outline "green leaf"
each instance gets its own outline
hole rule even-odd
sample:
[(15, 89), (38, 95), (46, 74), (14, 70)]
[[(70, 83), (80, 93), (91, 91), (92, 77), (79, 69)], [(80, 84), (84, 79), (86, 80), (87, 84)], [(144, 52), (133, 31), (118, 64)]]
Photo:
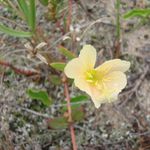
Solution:
[(82, 107), (75, 107), (77, 108), (73, 108), (72, 111), (72, 118), (74, 122), (79, 122), (83, 120), (85, 116), (85, 114)]
[(29, 14), (30, 16), (29, 11), (28, 5), (26, 0), (17, 0), (20, 10), (22, 11), (27, 20), (28, 20), (28, 19)]
[(68, 125), (67, 118), (63, 117), (58, 117), (56, 118), (50, 119), (49, 123), (48, 121), (48, 126), (52, 129), (64, 129), (68, 127)]
[(69, 59), (71, 60), (72, 59), (76, 57), (75, 54), (74, 54), (70, 51), (64, 47), (62, 46), (61, 46), (58, 48), (61, 53)]
[(48, 4), (48, 0), (40, 0), (40, 3), (45, 6), (49, 5)]
[(36, 21), (36, 7), (35, 0), (30, 0), (29, 11), (29, 15), (28, 13), (29, 16), (28, 17), (29, 25), (33, 33), (35, 31)]
[[(77, 105), (81, 105), (83, 101), (84, 102), (88, 100), (88, 96), (84, 95), (79, 95), (81, 96), (78, 96), (71, 98), (71, 105), (73, 106)], [(66, 100), (65, 102), (62, 103), (67, 104)]]
[(81, 95), (71, 98), (71, 103), (74, 103), (86, 101), (88, 100), (88, 96), (84, 95)]
[(122, 16), (126, 19), (136, 17), (148, 17), (146, 16), (150, 15), (150, 9), (134, 9), (130, 11), (123, 15), (125, 16)]
[(42, 102), (44, 105), (48, 107), (49, 106), (52, 104), (52, 100), (51, 99), (48, 95), (47, 92), (42, 90), (29, 89), (28, 88), (27, 93), (30, 97), (32, 99), (38, 100)]
[[(88, 96), (84, 95), (79, 95), (81, 96), (78, 96), (71, 98), (70, 103), (71, 103), (71, 107), (72, 109), (81, 107), (81, 106), (83, 103), (84, 102), (88, 101)], [(62, 110), (60, 111), (65, 112), (67, 109), (67, 102), (65, 101), (64, 100), (63, 104), (66, 104), (66, 106), (63, 106)]]
[(62, 71), (64, 71), (65, 65), (66, 67), (66, 64), (61, 62), (53, 62), (55, 63), (51, 63), (50, 66), (57, 70)]
[(33, 33), (35, 29), (36, 19), (36, 7), (35, 0), (28, 0), (30, 1), (22, 0), (17, 0), (17, 1), (19, 5), (20, 9), (23, 13), (26, 18), (28, 25), (30, 28)]
[(9, 35), (17, 37), (27, 37), (25, 38), (30, 37), (32, 36), (32, 33), (30, 32), (18, 31), (5, 26), (1, 24), (0, 25), (0, 31)]

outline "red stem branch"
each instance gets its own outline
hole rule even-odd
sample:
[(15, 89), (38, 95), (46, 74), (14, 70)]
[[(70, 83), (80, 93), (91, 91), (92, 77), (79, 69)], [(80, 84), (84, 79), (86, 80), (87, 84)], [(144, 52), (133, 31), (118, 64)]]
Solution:
[(0, 60), (0, 65), (4, 65), (3, 66), (11, 68), (13, 70), (15, 70), (13, 71), (19, 74), (22, 74), (28, 76), (30, 76), (35, 75), (40, 73), (36, 71), (26, 70), (16, 67), (9, 62), (4, 61)]
[(64, 76), (64, 89), (67, 102), (68, 116), (69, 116), (68, 120), (70, 124), (69, 126), (71, 134), (72, 143), (73, 147), (73, 150), (77, 150), (77, 146), (75, 136), (74, 125), (73, 127), (72, 113), (70, 101), (70, 97), (69, 92), (67, 80), (66, 76)]

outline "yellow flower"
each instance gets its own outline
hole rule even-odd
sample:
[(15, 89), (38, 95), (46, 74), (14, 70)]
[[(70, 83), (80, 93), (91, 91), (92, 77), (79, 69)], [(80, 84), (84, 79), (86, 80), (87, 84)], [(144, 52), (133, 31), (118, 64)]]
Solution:
[(121, 60), (119, 59), (115, 59), (107, 61), (101, 65), (95, 68), (94, 68), (96, 61), (96, 51), (94, 47), (90, 45), (85, 45), (81, 51), (80, 52), (79, 57), (75, 58), (70, 61), (69, 61), (64, 70), (65, 73), (67, 77), (74, 79), (75, 86), (79, 88), (80, 90), (84, 91), (88, 94), (89, 94), (91, 98), (94, 103), (96, 108), (100, 107), (101, 103), (111, 102), (115, 100), (117, 100), (118, 95), (126, 85), (127, 84), (127, 80), (126, 75), (123, 73), (128, 70), (130, 66), (130, 62)]

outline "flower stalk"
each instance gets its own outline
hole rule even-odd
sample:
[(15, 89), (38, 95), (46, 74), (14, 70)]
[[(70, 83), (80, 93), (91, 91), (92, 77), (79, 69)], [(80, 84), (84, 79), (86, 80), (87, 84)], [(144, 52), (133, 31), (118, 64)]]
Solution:
[(69, 125), (71, 136), (73, 148), (73, 150), (77, 150), (77, 146), (76, 141), (74, 127), (72, 117), (72, 113), (70, 99), (69, 90), (67, 81), (67, 77), (64, 75), (63, 81), (64, 85), (64, 90), (67, 103), (68, 115), (68, 119)]

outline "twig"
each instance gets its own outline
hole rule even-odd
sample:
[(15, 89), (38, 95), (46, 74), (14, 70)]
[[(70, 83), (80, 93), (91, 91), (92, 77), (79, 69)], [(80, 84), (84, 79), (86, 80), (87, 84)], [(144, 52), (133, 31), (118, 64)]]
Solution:
[(52, 46), (50, 46), (45, 50), (47, 51), (54, 47), (62, 40), (72, 32), (68, 32), (62, 36), (53, 42), (54, 43), (50, 45)]
[(81, 36), (80, 35), (80, 39), (82, 39), (88, 30), (94, 25), (98, 23), (111, 24), (112, 25), (109, 20), (109, 17), (103, 17), (105, 18), (101, 18), (94, 21), (89, 24), (88, 25), (84, 31), (83, 32)]
[(68, 118), (69, 116), (68, 120), (70, 124), (69, 126), (71, 134), (72, 143), (73, 147), (73, 150), (77, 150), (77, 147), (76, 142), (74, 129), (72, 117), (72, 113), (70, 99), (69, 91), (68, 86), (67, 79), (65, 75), (64, 76), (63, 80), (64, 86), (64, 90), (67, 102), (68, 114)]
[(23, 111), (25, 111), (36, 116), (43, 117), (44, 118), (48, 118), (48, 120), (51, 116), (48, 114), (41, 113), (27, 108), (20, 106), (16, 104), (10, 103), (7, 101), (3, 102), (0, 102), (1, 107), (2, 105), (6, 105), (13, 108), (17, 108)]
[(150, 131), (144, 131), (146, 132), (138, 133), (131, 133), (132, 136), (137, 136), (135, 137), (142, 136), (146, 136), (144, 135), (150, 136)]
[(11, 23), (15, 25), (21, 29), (22, 31), (24, 29), (21, 25), (17, 23), (17, 22), (5, 17), (1, 16), (0, 15), (0, 19), (2, 19)]
[(6, 67), (8, 67), (15, 71), (16, 73), (21, 74), (28, 76), (36, 75), (40, 73), (36, 71), (27, 70), (19, 68), (18, 68), (14, 66), (9, 62), (4, 61), (0, 60), (0, 65), (2, 65)]
[(46, 118), (50, 118), (50, 116), (49, 115), (40, 113), (27, 108), (21, 107), (20, 106), (17, 108), (21, 108), (20, 109), (29, 113), (31, 113), (37, 116), (43, 117)]

